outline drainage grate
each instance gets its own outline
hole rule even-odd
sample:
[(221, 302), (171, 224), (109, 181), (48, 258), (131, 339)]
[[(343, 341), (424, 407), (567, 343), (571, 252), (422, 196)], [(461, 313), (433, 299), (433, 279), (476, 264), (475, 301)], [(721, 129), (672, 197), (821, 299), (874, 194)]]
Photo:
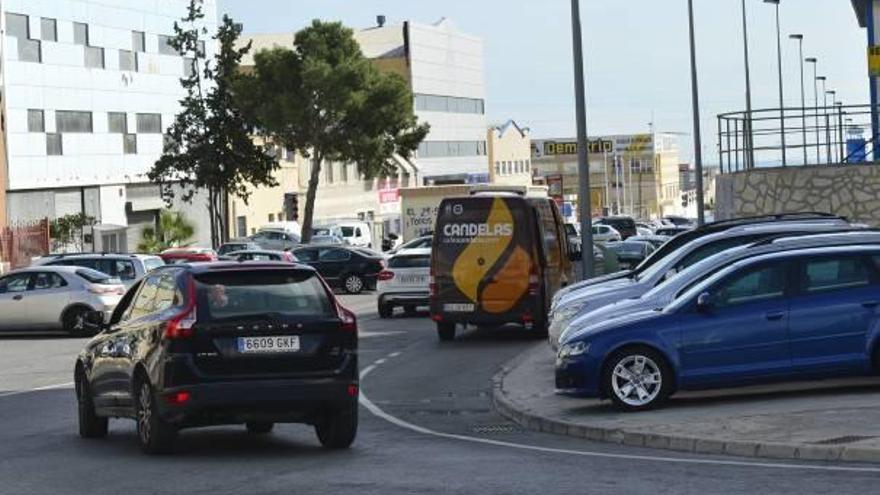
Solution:
[(478, 425), (473, 427), (472, 428), (473, 433), (483, 435), (488, 435), (510, 433), (514, 433), (522, 431), (518, 425), (511, 423), (503, 423), (499, 424)]
[(813, 444), (824, 445), (836, 445), (853, 443), (865, 440), (868, 440), (878, 438), (877, 436), (869, 436), (847, 435), (849, 436), (844, 436), (821, 440), (820, 441), (812, 442)]

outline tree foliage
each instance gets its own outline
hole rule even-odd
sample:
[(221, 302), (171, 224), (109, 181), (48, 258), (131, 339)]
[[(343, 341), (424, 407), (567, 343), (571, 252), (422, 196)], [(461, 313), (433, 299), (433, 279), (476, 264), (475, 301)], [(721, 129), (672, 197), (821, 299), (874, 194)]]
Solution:
[(53, 242), (53, 249), (63, 249), (73, 245), (76, 251), (82, 251), (84, 246), (82, 242), (84, 230), (87, 227), (92, 226), (96, 223), (96, 219), (83, 213), (63, 215), (51, 221), (49, 225), (50, 231), (50, 236)]
[(141, 241), (138, 246), (138, 251), (142, 253), (156, 254), (170, 248), (185, 246), (195, 233), (194, 225), (180, 212), (173, 212), (169, 210), (161, 210), (159, 216), (157, 228), (149, 227), (144, 228), (141, 235)]
[(225, 15), (214, 39), (218, 45), (216, 60), (206, 60), (202, 47), (208, 32), (197, 25), (204, 16), (202, 9), (203, 0), (191, 0), (187, 16), (174, 26), (175, 35), (170, 43), (181, 55), (192, 58), (194, 65), (190, 75), (180, 80), (186, 94), (180, 102), (181, 110), (168, 130), (163, 154), (148, 174), (149, 180), (163, 184), (163, 194), (170, 205), (176, 190), (184, 201), (190, 202), (198, 190), (208, 191), (208, 209), (211, 215), (212, 241), (215, 246), (224, 240), (228, 232), (225, 211), (226, 195), (230, 194), (247, 201), (251, 186), (276, 186), (273, 173), (278, 167), (277, 161), (267, 153), (267, 148), (254, 143), (249, 131), (251, 125), (244, 117), (232, 92), (234, 81), (238, 77), (241, 57), (249, 51), (250, 45), (237, 49), (235, 45), (242, 28)]
[(355, 163), (365, 179), (398, 174), (393, 159), (394, 154), (409, 158), (430, 130), (426, 124), (419, 124), (413, 112), (413, 96), (406, 81), (400, 75), (379, 72), (361, 52), (351, 30), (336, 22), (323, 22), (315, 20), (310, 26), (296, 33), (293, 50), (280, 47), (256, 53), (254, 70), (237, 80), (237, 91), (243, 108), (268, 140), (297, 152), (312, 161), (302, 224), (303, 243), (310, 239), (316, 191), (319, 183), (322, 164), (326, 161)]

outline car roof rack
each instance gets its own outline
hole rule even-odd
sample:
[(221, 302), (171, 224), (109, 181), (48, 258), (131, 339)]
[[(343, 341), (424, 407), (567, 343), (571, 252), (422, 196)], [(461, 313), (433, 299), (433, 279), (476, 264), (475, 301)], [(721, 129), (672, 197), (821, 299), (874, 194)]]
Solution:
[(880, 233), (880, 229), (871, 228), (869, 229), (846, 229), (826, 231), (816, 232), (798, 232), (782, 233), (758, 240), (748, 245), (749, 248), (753, 248), (771, 244), (777, 241), (788, 238), (798, 238), (816, 236), (823, 236), (853, 233), (863, 233), (867, 234), (872, 233)]
[(752, 223), (760, 223), (785, 220), (799, 220), (822, 219), (838, 219), (848, 221), (846, 217), (823, 212), (797, 212), (793, 213), (786, 213), (763, 215), (715, 221), (698, 228), (699, 229), (726, 226), (728, 225), (733, 226)]

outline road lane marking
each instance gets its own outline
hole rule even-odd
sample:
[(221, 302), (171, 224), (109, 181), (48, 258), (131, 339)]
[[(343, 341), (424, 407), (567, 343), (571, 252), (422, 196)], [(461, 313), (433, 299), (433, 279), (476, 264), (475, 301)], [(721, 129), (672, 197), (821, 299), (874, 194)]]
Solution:
[(399, 352), (393, 352), (388, 355), (389, 358), (393, 358), (397, 357), (401, 355), (401, 352), (397, 351)]
[(26, 390), (13, 391), (9, 392), (0, 393), (0, 398), (13, 396), (25, 394), (34, 392), (50, 390), (64, 388), (68, 388), (73, 386), (75, 382), (64, 382), (66, 383), (61, 383), (43, 386)]
[(382, 336), (397, 335), (405, 333), (406, 332), (400, 331), (371, 332), (365, 331), (359, 331), (359, 338), (366, 338), (377, 337)]
[(364, 391), (363, 382), (367, 376), (377, 368), (377, 364), (372, 364), (361, 371), (360, 403), (371, 413), (375, 416), (397, 426), (421, 434), (451, 440), (461, 441), (514, 449), (583, 457), (658, 462), (665, 463), (722, 466), (790, 470), (821, 471), (866, 473), (880, 473), (880, 467), (830, 466), (799, 464), (774, 463), (692, 458), (611, 453), (594, 451), (587, 451), (544, 447), (441, 432), (413, 424), (387, 413), (368, 398)]

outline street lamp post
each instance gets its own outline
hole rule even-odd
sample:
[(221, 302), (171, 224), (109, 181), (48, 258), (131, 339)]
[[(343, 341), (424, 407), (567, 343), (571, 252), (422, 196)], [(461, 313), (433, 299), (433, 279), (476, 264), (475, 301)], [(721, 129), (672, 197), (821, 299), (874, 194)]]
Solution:
[(821, 139), (819, 125), (818, 106), (819, 108), (818, 97), (818, 80), (817, 65), (818, 59), (814, 57), (805, 58), (805, 62), (809, 63), (813, 65), (814, 80), (814, 99), (815, 119), (816, 125), (815, 129), (816, 133), (816, 154), (817, 164), (821, 164)]
[(742, 14), (744, 58), (745, 70), (746, 100), (746, 141), (748, 168), (754, 168), (754, 144), (753, 140), (752, 117), (751, 87), (750, 82), (750, 69), (748, 43), (748, 35), (746, 15), (746, 7), (745, 0), (742, 0)]
[[(826, 129), (826, 138), (827, 136), (827, 127), (828, 123), (827, 106), (827, 93), (826, 95), (827, 88), (826, 84), (827, 80), (827, 76), (817, 76), (816, 79), (822, 86), (821, 93), (819, 93), (823, 95), (823, 108), (822, 113), (824, 117), (824, 122)], [(827, 142), (826, 144), (826, 163), (830, 163), (830, 159), (827, 155)], [(819, 118), (819, 113), (817, 110), (817, 120), (821, 126), (822, 122)], [(821, 135), (821, 131), (817, 125), (817, 135)]]
[(694, 22), (693, 0), (688, 0), (689, 30), (691, 75), (692, 93), (693, 121), (694, 131), (694, 155), (696, 182), (698, 225), (703, 225), (705, 222), (702, 161), (701, 138), (698, 81), (697, 74)]
[[(833, 112), (829, 114), (826, 100), (826, 121), (828, 125), (826, 129), (826, 133), (828, 145), (829, 161), (833, 156), (833, 161), (837, 162), (837, 156), (836, 151), (837, 147), (833, 141), (837, 139), (836, 132), (836, 125)], [(835, 104), (836, 94), (836, 90), (826, 90), (826, 99), (829, 94), (831, 98), (832, 108)]]
[(798, 41), (799, 46), (800, 74), (800, 87), (802, 115), (803, 152), (804, 158), (804, 165), (808, 165), (807, 136), (806, 111), (805, 94), (804, 60), (803, 53), (803, 42), (804, 36), (801, 34), (793, 34), (789, 36), (790, 39)]
[(594, 274), (593, 238), (592, 231), (592, 209), (590, 189), (590, 175), (587, 132), (585, 81), (579, 0), (571, 0), (571, 14), (573, 45), (575, 87), (579, 175), (579, 196), (578, 201), (582, 241), (582, 269), (584, 278), (591, 278)]
[(785, 113), (783, 79), (782, 53), (781, 42), (780, 13), (780, 0), (764, 0), (764, 2), (775, 5), (776, 22), (777, 44), (778, 72), (778, 84), (779, 94), (780, 116), (781, 139), (782, 159), (782, 165), (784, 168), (787, 164), (786, 135), (785, 124)]
[(834, 104), (837, 109), (838, 117), (837, 131), (838, 137), (838, 163), (843, 163), (845, 159), (844, 122), (843, 123), (844, 118), (843, 103), (836, 100)]

